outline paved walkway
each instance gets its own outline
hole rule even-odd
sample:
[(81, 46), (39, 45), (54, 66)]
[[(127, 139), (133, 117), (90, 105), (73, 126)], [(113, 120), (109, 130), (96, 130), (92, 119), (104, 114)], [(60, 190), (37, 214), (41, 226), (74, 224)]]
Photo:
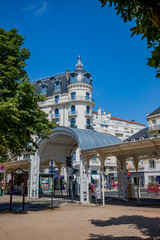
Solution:
[(134, 240), (143, 239), (160, 240), (160, 208), (153, 207), (146, 207), (138, 205), (130, 205), (121, 201), (116, 200), (114, 204), (109, 201), (105, 207), (92, 205), (90, 206), (82, 206), (77, 203), (71, 204), (68, 202), (52, 210), (30, 211), (9, 213), (5, 212), (0, 213), (0, 239), (3, 240), (65, 240), (109, 240), (113, 239), (116, 240)]

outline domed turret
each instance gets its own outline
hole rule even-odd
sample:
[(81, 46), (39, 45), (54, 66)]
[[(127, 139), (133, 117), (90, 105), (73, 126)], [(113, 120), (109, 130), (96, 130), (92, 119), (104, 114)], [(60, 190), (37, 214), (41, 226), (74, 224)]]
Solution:
[(69, 84), (81, 82), (79, 83), (82, 83), (92, 84), (92, 81), (90, 73), (86, 72), (82, 67), (83, 67), (83, 64), (81, 62), (81, 58), (82, 57), (78, 56), (78, 63), (76, 64), (76, 68), (72, 73), (71, 71)]

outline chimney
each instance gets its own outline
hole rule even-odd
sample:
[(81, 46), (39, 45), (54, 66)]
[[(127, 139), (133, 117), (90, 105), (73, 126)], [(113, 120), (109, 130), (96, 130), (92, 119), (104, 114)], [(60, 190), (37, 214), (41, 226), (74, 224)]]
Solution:
[(69, 79), (69, 70), (67, 68), (66, 73), (66, 77), (68, 81)]

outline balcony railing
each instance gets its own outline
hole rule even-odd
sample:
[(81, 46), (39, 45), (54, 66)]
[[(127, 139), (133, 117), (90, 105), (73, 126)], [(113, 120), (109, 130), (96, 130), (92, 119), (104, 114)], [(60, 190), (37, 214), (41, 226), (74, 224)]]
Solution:
[(68, 114), (68, 116), (74, 116), (78, 114), (78, 111), (69, 111)]
[(84, 112), (85, 116), (89, 116), (92, 117), (93, 115), (92, 111), (88, 111), (90, 112), (86, 111)]
[(94, 99), (90, 97), (84, 96), (73, 96), (75, 97), (71, 97), (70, 96), (69, 101), (75, 101), (79, 100), (86, 101), (90, 101), (94, 102)]
[(46, 101), (41, 102), (39, 103), (40, 107), (51, 106), (56, 104), (60, 104), (65, 103), (72, 101), (89, 101), (94, 103), (94, 99), (89, 97), (83, 96), (74, 96), (76, 97), (71, 98), (73, 97), (67, 97), (60, 99), (62, 98), (58, 99), (54, 100), (56, 99), (50, 99)]
[(154, 125), (149, 127), (149, 131), (160, 130), (160, 125)]
[(59, 119), (60, 118), (60, 114), (51, 114), (51, 119)]

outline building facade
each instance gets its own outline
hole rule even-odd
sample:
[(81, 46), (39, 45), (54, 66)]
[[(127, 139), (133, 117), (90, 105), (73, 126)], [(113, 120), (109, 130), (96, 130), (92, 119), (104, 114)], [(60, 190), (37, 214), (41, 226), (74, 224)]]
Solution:
[[(155, 157), (153, 157), (150, 159), (144, 159), (139, 162), (139, 166), (138, 175), (139, 173), (140, 186), (143, 186), (148, 184), (149, 183), (154, 182), (156, 181), (160, 183), (160, 160), (155, 154)], [(156, 110), (149, 114), (147, 114), (147, 123), (148, 127), (141, 130), (127, 139), (126, 138), (126, 142), (148, 139), (149, 138), (153, 138), (160, 137), (160, 107), (156, 109)], [(128, 171), (129, 171), (131, 175), (130, 176), (131, 180), (133, 183), (136, 182), (136, 174), (134, 165), (132, 162), (128, 162)]]
[[(86, 129), (93, 130), (99, 132), (108, 133), (116, 136), (123, 140), (129, 137), (145, 127), (143, 124), (135, 122), (134, 120), (130, 121), (114, 117), (111, 116), (111, 113), (102, 112), (100, 106), (97, 112), (93, 111), (94, 103), (92, 96), (92, 89), (93, 91), (91, 74), (83, 69), (83, 65), (80, 56), (78, 58), (78, 62), (76, 65), (76, 69), (69, 74), (69, 70), (66, 70), (66, 73), (62, 74), (52, 77), (40, 80), (32, 83), (35, 87), (37, 93), (46, 96), (47, 100), (43, 102), (39, 103), (40, 108), (47, 113), (50, 121), (54, 120), (58, 125), (63, 126), (82, 129)], [(94, 157), (90, 161), (90, 171), (91, 179), (96, 185), (100, 185), (101, 164), (98, 158)], [(105, 166), (105, 173), (108, 178), (109, 183), (116, 179), (117, 173), (116, 169), (117, 163), (115, 156), (110, 158), (106, 159)], [(79, 149), (77, 149), (73, 157), (74, 166), (79, 167)], [(61, 170), (61, 174), (66, 177), (66, 169), (64, 166)], [(47, 168), (43, 172), (47, 173)]]

